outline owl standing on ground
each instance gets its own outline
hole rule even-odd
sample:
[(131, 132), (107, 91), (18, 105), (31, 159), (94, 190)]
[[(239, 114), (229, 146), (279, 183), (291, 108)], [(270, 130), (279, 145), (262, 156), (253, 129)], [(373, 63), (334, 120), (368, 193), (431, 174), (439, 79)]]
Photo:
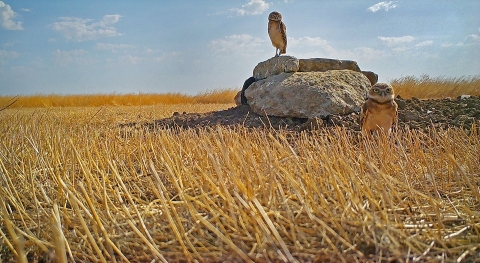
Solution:
[(274, 11), (269, 14), (268, 21), (269, 19), (268, 26), (268, 33), (271, 40), (272, 44), (276, 49), (275, 57), (279, 56), (281, 54), (285, 54), (286, 52), (287, 42), (286, 27), (284, 23), (282, 21), (282, 15), (278, 12)]
[(390, 129), (398, 121), (398, 106), (394, 99), (394, 90), (389, 84), (383, 83), (377, 83), (368, 91), (368, 98), (363, 105), (360, 115), (360, 122), (363, 135), (368, 135), (372, 131), (380, 131), (386, 133), (390, 133)]

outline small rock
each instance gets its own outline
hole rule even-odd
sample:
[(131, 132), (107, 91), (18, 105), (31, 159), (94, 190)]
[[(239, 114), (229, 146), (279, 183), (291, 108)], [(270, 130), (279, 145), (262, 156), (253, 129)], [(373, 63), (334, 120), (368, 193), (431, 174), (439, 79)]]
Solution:
[(296, 57), (290, 56), (278, 56), (259, 63), (256, 66), (253, 71), (253, 77), (257, 80), (265, 79), (265, 78), (283, 73), (288, 73), (297, 72), (299, 68), (299, 61)]
[(299, 67), (298, 72), (324, 72), (330, 70), (346, 70), (346, 69), (358, 72), (360, 72), (360, 69), (356, 61), (348, 60), (327, 59), (325, 58), (312, 58), (308, 59), (299, 59)]
[(405, 111), (403, 115), (404, 115), (403, 120), (405, 122), (411, 121), (415, 121), (419, 119), (419, 116), (417, 111)]
[(399, 96), (397, 96), (397, 98), (395, 100), (396, 104), (397, 103), (399, 111), (400, 110), (401, 110), (405, 109), (406, 105), (406, 103), (403, 99), (399, 98)]
[(240, 91), (235, 95), (234, 100), (235, 104), (238, 106), (242, 105), (241, 96), (242, 91)]
[(375, 73), (371, 71), (361, 71), (362, 73), (363, 74), (369, 79), (372, 86), (378, 82), (378, 74)]

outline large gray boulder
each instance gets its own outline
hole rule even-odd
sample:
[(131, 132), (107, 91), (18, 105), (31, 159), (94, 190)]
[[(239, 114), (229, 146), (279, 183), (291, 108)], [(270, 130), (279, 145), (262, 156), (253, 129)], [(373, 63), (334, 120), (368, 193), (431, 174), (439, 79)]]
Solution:
[(296, 57), (290, 56), (278, 56), (259, 63), (253, 70), (253, 77), (257, 80), (264, 79), (270, 76), (277, 75), (284, 72), (287, 73), (293, 72), (297, 72), (299, 68), (299, 61)]
[(253, 83), (244, 93), (253, 111), (257, 114), (284, 117), (311, 118), (317, 117), (321, 118), (333, 114), (347, 114), (355, 111), (359, 111), (365, 97), (366, 93), (371, 86), (369, 79), (363, 73), (350, 70), (331, 70), (324, 72), (305, 72), (281, 73)]

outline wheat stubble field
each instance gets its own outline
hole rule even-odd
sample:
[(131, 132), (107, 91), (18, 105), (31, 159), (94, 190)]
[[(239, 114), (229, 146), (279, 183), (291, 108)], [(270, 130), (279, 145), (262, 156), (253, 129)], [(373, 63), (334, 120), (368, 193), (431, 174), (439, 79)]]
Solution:
[(45, 101), (45, 96), (36, 96), (48, 106), (12, 107), (0, 112), (0, 260), (4, 262), (298, 262), (480, 262), (480, 139), (478, 126), (465, 130), (454, 128), (445, 130), (433, 129), (428, 132), (413, 130), (399, 130), (389, 139), (365, 139), (352, 131), (339, 127), (301, 133), (270, 129), (248, 129), (242, 126), (187, 129), (169, 129), (120, 125), (131, 122), (149, 122), (170, 116), (175, 112), (204, 112), (225, 109), (234, 104), (205, 103), (138, 105), (132, 102), (130, 106), (85, 106), (51, 107)]

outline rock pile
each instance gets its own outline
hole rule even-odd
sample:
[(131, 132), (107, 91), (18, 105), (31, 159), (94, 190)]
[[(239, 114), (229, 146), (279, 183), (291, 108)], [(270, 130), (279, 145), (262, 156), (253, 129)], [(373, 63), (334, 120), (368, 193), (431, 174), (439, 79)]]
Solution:
[[(333, 114), (348, 114), (359, 110), (364, 101), (365, 95), (371, 85), (377, 82), (378, 77), (375, 73), (366, 71), (362, 72), (355, 61), (318, 58), (304, 59), (298, 59), (292, 56), (279, 56), (260, 63), (254, 68), (253, 75), (256, 81), (245, 90), (244, 94), (249, 104), (254, 112), (261, 115), (295, 118), (321, 118)], [(241, 105), (239, 93), (235, 99), (237, 104)]]

